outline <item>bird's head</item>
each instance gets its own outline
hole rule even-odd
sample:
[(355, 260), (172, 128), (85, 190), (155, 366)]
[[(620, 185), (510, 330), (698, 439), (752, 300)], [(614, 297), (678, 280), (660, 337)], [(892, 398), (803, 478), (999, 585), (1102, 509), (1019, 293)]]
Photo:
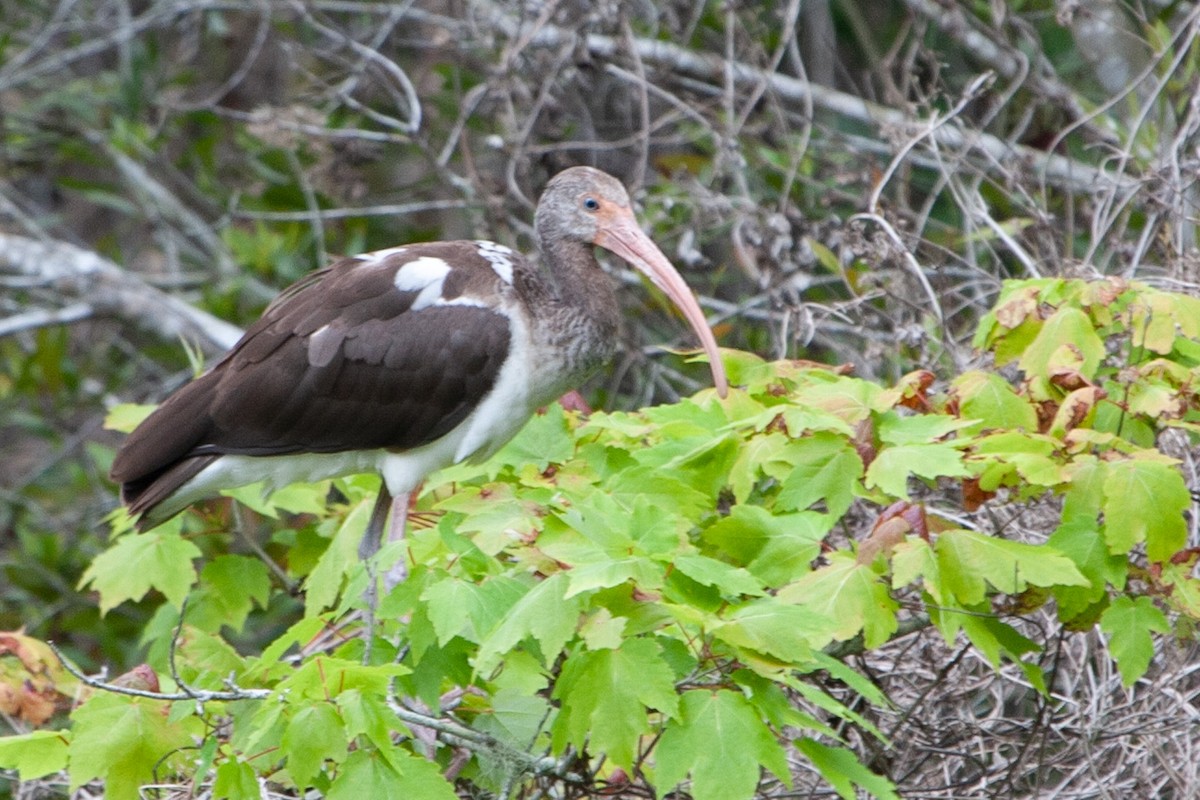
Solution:
[(727, 396), (728, 384), (716, 342), (699, 305), (690, 289), (662, 252), (641, 229), (633, 213), (630, 199), (623, 185), (611, 175), (591, 167), (573, 167), (558, 173), (547, 185), (539, 201), (535, 215), (535, 229), (543, 243), (552, 246), (555, 241), (573, 241), (597, 245), (617, 255), (646, 276), (671, 299), (687, 320), (700, 340), (709, 359), (715, 386), (720, 396)]

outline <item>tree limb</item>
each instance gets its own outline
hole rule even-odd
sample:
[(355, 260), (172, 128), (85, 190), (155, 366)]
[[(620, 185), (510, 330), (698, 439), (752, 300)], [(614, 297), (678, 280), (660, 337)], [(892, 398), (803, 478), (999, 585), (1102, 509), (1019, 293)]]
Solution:
[(140, 278), (94, 252), (62, 241), (45, 240), (0, 233), (0, 274), (7, 273), (27, 279), (25, 285), (36, 285), (54, 289), (62, 294), (85, 302), (94, 314), (111, 316), (169, 340), (182, 338), (197, 341), (208, 354), (227, 351), (242, 335), (241, 329), (150, 285)]

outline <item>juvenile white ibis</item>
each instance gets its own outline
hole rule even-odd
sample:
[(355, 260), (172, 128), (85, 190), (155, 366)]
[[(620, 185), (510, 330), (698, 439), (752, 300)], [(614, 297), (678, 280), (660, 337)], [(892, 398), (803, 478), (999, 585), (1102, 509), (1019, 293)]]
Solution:
[(409, 495), (430, 472), (468, 458), (485, 459), (513, 437), (537, 408), (550, 403), (607, 361), (614, 353), (619, 311), (613, 285), (595, 259), (593, 244), (611, 251), (648, 276), (681, 310), (707, 352), (717, 390), (723, 397), (728, 387), (715, 340), (693, 295), (667, 259), (637, 225), (626, 190), (615, 178), (595, 169), (576, 166), (551, 179), (536, 208), (535, 231), (545, 269), (541, 271), (507, 247), (483, 240), (412, 244), (343, 259), (285, 289), (229, 353), (204, 374), (175, 392), (132, 433), (118, 449), (111, 473), (140, 530), (153, 528), (202, 498), (262, 480), (271, 488), (356, 473), (379, 472), (384, 480), (359, 555), (368, 559), (378, 550), (390, 503), (393, 512), (389, 539), (402, 538)]

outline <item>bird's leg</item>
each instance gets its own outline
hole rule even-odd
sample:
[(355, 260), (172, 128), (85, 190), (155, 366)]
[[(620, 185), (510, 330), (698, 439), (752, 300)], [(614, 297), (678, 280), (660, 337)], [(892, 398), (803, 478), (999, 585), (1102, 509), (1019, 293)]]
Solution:
[(359, 546), (359, 555), (362, 560), (370, 564), (381, 546), (381, 542), (384, 525), (392, 503), (392, 496), (388, 490), (386, 484), (381, 482), (380, 488), (365, 532)]
[[(396, 496), (391, 503), (391, 523), (388, 535), (388, 544), (404, 541), (411, 492), (405, 492)], [(402, 554), (389, 569), (384, 578), (385, 592), (389, 592), (402, 582), (408, 577), (408, 571), (405, 556)]]
[(380, 488), (365, 532), (359, 546), (359, 556), (363, 560), (367, 575), (367, 586), (364, 594), (365, 606), (365, 644), (364, 663), (369, 663), (374, 637), (378, 592), (376, 576), (376, 557), (380, 549), (383, 530), (392, 502), (392, 497), (385, 483), (381, 482)]

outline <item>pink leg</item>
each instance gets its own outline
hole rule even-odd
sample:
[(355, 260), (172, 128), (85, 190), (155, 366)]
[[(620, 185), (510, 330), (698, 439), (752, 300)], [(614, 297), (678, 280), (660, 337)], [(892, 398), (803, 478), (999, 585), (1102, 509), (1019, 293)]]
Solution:
[[(388, 543), (404, 542), (406, 524), (411, 493), (405, 492), (395, 497), (391, 503), (391, 523), (388, 535)], [(405, 580), (408, 576), (407, 565), (403, 553), (399, 558), (389, 569), (384, 578), (385, 592), (389, 592)]]

